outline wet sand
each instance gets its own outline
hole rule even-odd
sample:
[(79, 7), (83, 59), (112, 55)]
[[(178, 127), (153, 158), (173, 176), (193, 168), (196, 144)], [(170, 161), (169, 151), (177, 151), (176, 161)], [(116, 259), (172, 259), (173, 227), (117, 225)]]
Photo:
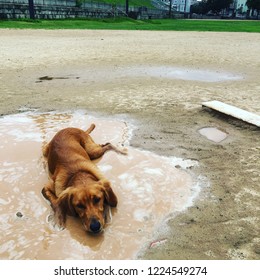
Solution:
[[(163, 227), (151, 232), (151, 243), (143, 244), (135, 257), (147, 259), (259, 259), (260, 248), (259, 231), (259, 129), (255, 127), (202, 108), (201, 103), (205, 101), (218, 100), (258, 114), (260, 110), (260, 85), (259, 81), (260, 67), (259, 55), (260, 51), (260, 34), (180, 32), (110, 31), (78, 31), (0, 30), (0, 90), (1, 98), (0, 111), (3, 116), (36, 108), (41, 112), (85, 109), (91, 115), (119, 118), (127, 117), (134, 123), (135, 127), (130, 143), (131, 147), (151, 151), (161, 156), (178, 157), (200, 163), (191, 169), (196, 176), (205, 176), (209, 184), (203, 189), (193, 205), (184, 211), (166, 215), (162, 223), (170, 229), (165, 231)], [(213, 127), (225, 132), (229, 136), (219, 143), (209, 140), (199, 133), (200, 128)], [(20, 255), (6, 256), (6, 247), (0, 244), (1, 258), (19, 258)], [(36, 201), (42, 204), (40, 194), (35, 193)], [(24, 191), (24, 204), (31, 194)], [(8, 213), (0, 212), (6, 218), (10, 218)], [(13, 193), (17, 189), (11, 185)], [(26, 227), (30, 227), (30, 222), (26, 222)], [(35, 170), (36, 175), (43, 171)], [(6, 203), (1, 200), (1, 207)], [(30, 232), (35, 236), (37, 232)], [(41, 77), (53, 77), (48, 79)]]

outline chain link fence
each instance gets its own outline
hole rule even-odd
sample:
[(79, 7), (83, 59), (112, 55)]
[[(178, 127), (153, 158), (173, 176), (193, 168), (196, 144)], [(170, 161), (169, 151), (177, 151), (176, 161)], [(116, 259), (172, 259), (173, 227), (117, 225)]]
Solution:
[(163, 18), (167, 17), (167, 11), (162, 9), (154, 8), (154, 9), (143, 7), (129, 6), (128, 13), (126, 15), (126, 6), (122, 5), (116, 5), (99, 2), (84, 2), (77, 0), (6, 0), (0, 0), (0, 19), (14, 19), (25, 18), (48, 19), (75, 18), (96, 18), (117, 17), (128, 16), (137, 19), (146, 19)]

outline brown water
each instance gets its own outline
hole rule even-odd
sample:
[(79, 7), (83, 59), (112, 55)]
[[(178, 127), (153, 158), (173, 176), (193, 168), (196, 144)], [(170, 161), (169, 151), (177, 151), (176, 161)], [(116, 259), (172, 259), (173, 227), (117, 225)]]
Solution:
[(179, 67), (163, 66), (148, 66), (146, 67), (135, 67), (126, 69), (126, 73), (132, 74), (133, 75), (137, 75), (145, 77), (146, 76), (150, 76), (159, 78), (163, 78), (181, 80), (195, 81), (208, 82), (220, 82), (234, 80), (239, 80), (243, 77), (227, 72), (215, 71), (207, 69), (196, 69)]
[[(153, 236), (153, 232), (160, 226), (163, 219), (169, 212), (181, 211), (192, 204), (192, 201), (199, 191), (199, 184), (184, 170), (197, 162), (171, 157), (161, 157), (153, 153), (128, 147), (132, 129), (132, 125), (124, 121), (112, 119), (103, 119), (90, 116), (83, 112), (78, 111), (73, 113), (47, 113), (43, 114), (32, 112), (6, 116), (0, 119), (0, 229), (0, 259), (132, 259), (144, 244), (148, 244), (152, 247), (163, 244), (165, 240), (157, 241)], [(50, 140), (57, 131), (65, 127), (72, 126), (86, 129), (91, 123), (95, 123), (97, 127), (93, 132), (93, 137), (97, 143), (111, 142), (119, 146), (123, 145), (127, 147), (129, 152), (128, 156), (120, 155), (110, 151), (96, 164), (110, 181), (119, 200), (118, 208), (112, 211), (112, 217), (103, 234), (96, 236), (89, 235), (84, 231), (80, 221), (75, 218), (69, 218), (66, 229), (62, 231), (57, 230), (52, 221), (52, 211), (50, 207), (41, 195), (41, 189), (48, 179), (41, 153), (43, 143)]]
[(140, 78), (144, 79), (152, 77), (154, 78), (176, 80), (194, 81), (203, 82), (207, 82), (211, 83), (220, 82), (234, 81), (241, 80), (243, 77), (239, 75), (228, 72), (206, 69), (196, 69), (181, 67), (175, 67), (163, 65), (161, 66), (147, 66), (140, 66), (122, 67), (119, 66), (115, 67), (104, 67), (101, 69), (97, 68), (93, 69), (93, 66), (91, 69), (86, 67), (78, 69), (65, 69), (61, 70), (59, 69), (57, 73), (53, 73), (49, 76), (39, 77), (36, 81), (36, 83), (43, 82), (51, 82), (52, 84), (61, 80), (79, 80), (83, 83), (86, 82), (101, 81), (105, 81), (123, 78)]
[(208, 139), (214, 142), (218, 143), (226, 139), (228, 135), (228, 134), (214, 127), (206, 127), (199, 130), (199, 133), (204, 136)]

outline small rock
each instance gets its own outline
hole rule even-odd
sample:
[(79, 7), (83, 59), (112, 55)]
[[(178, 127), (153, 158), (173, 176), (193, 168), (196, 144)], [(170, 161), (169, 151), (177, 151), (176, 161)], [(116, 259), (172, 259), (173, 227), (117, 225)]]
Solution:
[(22, 218), (23, 216), (24, 215), (20, 212), (17, 212), (16, 215), (18, 218)]

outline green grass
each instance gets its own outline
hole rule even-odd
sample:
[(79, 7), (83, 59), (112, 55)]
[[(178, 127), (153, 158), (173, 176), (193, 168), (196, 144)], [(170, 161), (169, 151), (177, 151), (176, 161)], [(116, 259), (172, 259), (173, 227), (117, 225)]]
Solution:
[(135, 20), (127, 18), (117, 18), (115, 19), (77, 19), (55, 20), (0, 20), (0, 28), (32, 29), (101, 29), (124, 30), (155, 30), (178, 31), (205, 31), (228, 32), (251, 32), (260, 33), (260, 21), (240, 21), (226, 20), (228, 21), (220, 20), (176, 20), (172, 19), (154, 20)]

